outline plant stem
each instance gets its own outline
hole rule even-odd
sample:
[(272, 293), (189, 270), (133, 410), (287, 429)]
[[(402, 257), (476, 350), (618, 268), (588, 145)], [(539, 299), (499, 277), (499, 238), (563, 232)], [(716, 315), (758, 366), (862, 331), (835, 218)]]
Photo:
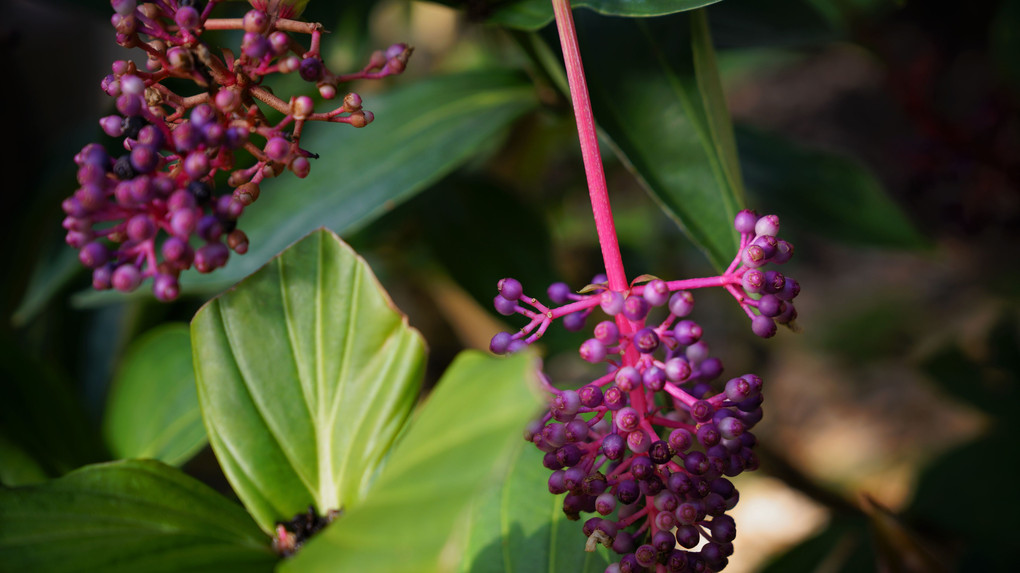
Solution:
[(595, 223), (604, 261), (610, 290), (625, 292), (629, 286), (624, 269), (614, 224), (589, 96), (584, 74), (569, 0), (552, 0), (557, 27), (561, 43), (586, 174)]

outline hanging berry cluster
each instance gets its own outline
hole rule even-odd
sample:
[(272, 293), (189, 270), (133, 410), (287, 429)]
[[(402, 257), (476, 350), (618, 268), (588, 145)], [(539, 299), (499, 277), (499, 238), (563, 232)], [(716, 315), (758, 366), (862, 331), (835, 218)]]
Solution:
[[(299, 145), (306, 121), (340, 122), (362, 128), (373, 120), (357, 93), (347, 93), (337, 108), (316, 114), (312, 98), (304, 95), (282, 100), (261, 84), (268, 75), (294, 73), (316, 86), (322, 99), (336, 99), (340, 84), (358, 79), (376, 79), (403, 72), (412, 49), (402, 43), (374, 53), (363, 70), (342, 76), (328, 70), (320, 57), (321, 24), (296, 20), (297, 2), (252, 0), (253, 9), (240, 19), (212, 19), (209, 14), (221, 0), (158, 0), (138, 4), (135, 0), (112, 0), (117, 43), (126, 48), (140, 48), (148, 55), (144, 71), (130, 61), (116, 61), (100, 85), (116, 102), (117, 114), (102, 118), (99, 124), (107, 135), (122, 139), (123, 151), (107, 151), (101, 144), (88, 144), (76, 156), (79, 188), (64, 202), (66, 242), (78, 250), (81, 262), (93, 271), (93, 287), (130, 292), (151, 276), (155, 297), (166, 302), (179, 296), (179, 274), (193, 266), (203, 274), (226, 264), (230, 252), (246, 253), (249, 239), (236, 225), (244, 209), (259, 197), (261, 181), (289, 170), (299, 177), (307, 177), (314, 154)], [(239, 51), (209, 47), (201, 38), (207, 30), (244, 30)], [(183, 94), (166, 85), (170, 78), (194, 87), (193, 93)], [(260, 106), (268, 106), (284, 116), (274, 124)], [(309, 35), (311, 44), (306, 49), (294, 36)], [(238, 156), (251, 157), (249, 165), (238, 166)]]
[(746, 209), (735, 217), (735, 227), (741, 237), (739, 253), (724, 273), (714, 277), (669, 281), (644, 276), (625, 293), (609, 289), (601, 275), (577, 295), (564, 283), (551, 284), (547, 293), (554, 309), (525, 294), (519, 281), (511, 278), (500, 280), (494, 306), (502, 315), (522, 314), (531, 321), (517, 333), (500, 332), (491, 340), (490, 349), (497, 354), (513, 353), (536, 341), (557, 317), (567, 329), (580, 330), (597, 306), (610, 318), (594, 325), (593, 337), (580, 344), (579, 355), (587, 362), (606, 365), (606, 373), (575, 391), (557, 389), (542, 375), (543, 383), (551, 398), (547, 413), (528, 428), (524, 436), (545, 453), (544, 466), (552, 471), (548, 484), (550, 493), (566, 494), (562, 508), (570, 519), (579, 519), (581, 513), (598, 513), (583, 524), (590, 551), (600, 542), (623, 556), (606, 573), (645, 571), (721, 571), (732, 553), (737, 524), (725, 513), (736, 505), (739, 495), (729, 478), (758, 467), (751, 428), (762, 419), (762, 380), (753, 373), (731, 378), (723, 384), (714, 383), (723, 373), (722, 361), (711, 355), (698, 324), (687, 318), (693, 310), (693, 288), (722, 287), (732, 294), (749, 317), (752, 331), (763, 338), (775, 335), (777, 323), (791, 325), (796, 315), (793, 300), (799, 292), (799, 283), (777, 271), (761, 268), (768, 263), (785, 263), (793, 254), (792, 245), (776, 237), (780, 227), (776, 215), (759, 216)]

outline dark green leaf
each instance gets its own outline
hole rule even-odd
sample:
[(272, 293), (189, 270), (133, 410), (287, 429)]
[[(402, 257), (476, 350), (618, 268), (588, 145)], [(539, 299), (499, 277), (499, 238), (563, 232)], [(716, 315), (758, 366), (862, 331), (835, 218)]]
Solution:
[(581, 530), (582, 523), (568, 520), (562, 510), (563, 496), (547, 494), (549, 471), (542, 464), (543, 453), (531, 444), (518, 440), (509, 456), (509, 465), (496, 484), (476, 499), (468, 529), (470, 533), (467, 556), (459, 571), (474, 573), (601, 573), (609, 564), (609, 551), (600, 545), (595, 552), (585, 552), (586, 539)]
[(418, 332), (408, 326), (406, 317), (396, 310), (365, 262), (333, 233), (320, 229), (286, 250), (258, 272), (203, 307), (192, 321), (192, 338), (200, 401), (211, 445), (236, 493), (265, 531), (314, 505), (320, 514), (356, 503), (364, 497), (379, 465), (412, 410), (420, 386), (424, 360), (424, 344)]
[[(925, 526), (942, 544), (945, 549), (958, 549), (958, 571), (1020, 571), (1020, 557), (1013, 544), (1020, 534), (1020, 527), (1006, 508), (1020, 507), (1020, 491), (1015, 484), (1020, 465), (1013, 454), (1020, 435), (1017, 424), (1006, 427), (993, 427), (991, 435), (951, 450), (924, 469), (918, 481), (913, 501), (905, 513), (914, 521)], [(961, 519), (961, 511), (967, 516)]]
[(1015, 425), (1017, 411), (1020, 406), (1020, 338), (1016, 316), (1010, 315), (1003, 316), (986, 335), (986, 343), (990, 351), (986, 360), (980, 360), (967, 354), (960, 345), (954, 344), (945, 346), (923, 360), (921, 364), (922, 370), (939, 384), (940, 388), (959, 400), (968, 403), (997, 418), (1000, 424)]
[(927, 243), (903, 213), (887, 195), (881, 185), (867, 169), (853, 160), (829, 153), (807, 149), (774, 135), (746, 128), (739, 128), (737, 134), (744, 172), (757, 203), (776, 213), (790, 226), (849, 244), (904, 248), (923, 248)]
[(31, 571), (51, 573), (88, 571), (146, 573), (190, 571), (215, 572), (235, 571), (240, 572), (271, 571), (276, 558), (269, 541), (241, 507), (176, 469), (156, 461), (131, 460), (88, 466), (55, 480), (37, 485), (0, 491), (0, 571), (21, 573)]
[[(520, 0), (508, 2), (499, 0), (480, 0), (467, 8), (483, 16), (487, 16), (490, 22), (517, 29), (536, 30), (553, 20), (552, 3), (548, 0)], [(604, 15), (632, 17), (647, 17), (660, 16), (699, 8), (716, 3), (720, 0), (577, 0), (570, 3), (574, 8), (585, 7)], [(445, 2), (457, 6), (452, 0)]]
[(429, 243), (438, 260), (444, 265), (456, 282), (486, 306), (490, 306), (497, 281), (506, 276), (511, 276), (521, 281), (529, 293), (541, 293), (554, 278), (551, 259), (552, 245), (543, 214), (533, 209), (494, 182), (452, 178), (421, 198), (420, 211)]
[[(19, 456), (0, 456), (0, 476), (21, 472), (25, 467), (16, 460), (28, 455), (37, 467), (43, 469), (48, 476), (55, 477), (87, 463), (108, 459), (101, 445), (98, 433), (90, 422), (66, 380), (54, 370), (31, 359), (9, 339), (0, 336), (0, 436), (11, 450), (21, 452)], [(20, 469), (7, 464), (16, 464)]]
[(283, 571), (306, 573), (322, 571), (397, 571), (404, 573), (455, 571), (461, 566), (468, 533), (466, 511), (474, 495), (500, 475), (505, 475), (511, 449), (521, 440), (521, 430), (539, 406), (534, 391), (534, 357), (528, 354), (502, 359), (471, 351), (462, 353), (450, 367), (411, 424), (405, 437), (399, 442), (368, 496), (306, 545), (294, 558), (283, 564)]
[[(743, 187), (730, 121), (719, 78), (704, 10), (649, 20), (614, 19), (576, 13), (578, 34), (596, 120), (643, 185), (706, 254), (714, 266), (723, 270), (735, 256), (739, 240), (732, 226), (733, 217), (743, 204)], [(611, 36), (612, 42), (602, 40)]]
[(45, 481), (48, 477), (47, 473), (33, 457), (26, 452), (18, 445), (12, 442), (2, 434), (0, 434), (0, 457), (3, 461), (0, 465), (0, 485), (7, 486), (14, 486), (25, 485)]
[(771, 0), (765, 3), (758, 0), (728, 0), (713, 5), (708, 9), (712, 34), (715, 44), (719, 49), (773, 47), (793, 47), (816, 44), (834, 40), (837, 35), (835, 29), (810, 0)]
[(153, 458), (172, 465), (180, 465), (192, 457), (207, 442), (196, 391), (189, 331), (187, 324), (175, 323), (165, 325), (148, 332), (129, 347), (112, 384), (104, 417), (104, 434), (108, 446), (116, 458)]

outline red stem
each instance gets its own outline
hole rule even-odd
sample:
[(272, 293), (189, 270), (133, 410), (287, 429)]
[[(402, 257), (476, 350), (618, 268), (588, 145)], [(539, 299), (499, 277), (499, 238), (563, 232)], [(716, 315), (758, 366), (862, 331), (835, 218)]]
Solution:
[(629, 286), (624, 269), (616, 234), (598, 143), (594, 120), (584, 74), (569, 0), (552, 0), (553, 8), (561, 43), (572, 101), (574, 110), (596, 228), (605, 264), (609, 288), (614, 291), (625, 292)]

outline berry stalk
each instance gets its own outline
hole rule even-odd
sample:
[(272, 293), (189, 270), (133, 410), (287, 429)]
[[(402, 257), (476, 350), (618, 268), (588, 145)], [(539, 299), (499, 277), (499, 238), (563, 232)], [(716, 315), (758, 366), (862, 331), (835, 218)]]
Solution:
[(555, 18), (561, 43), (586, 174), (596, 228), (605, 265), (610, 291), (625, 292), (628, 286), (616, 234), (594, 121), (569, 0), (552, 0)]

